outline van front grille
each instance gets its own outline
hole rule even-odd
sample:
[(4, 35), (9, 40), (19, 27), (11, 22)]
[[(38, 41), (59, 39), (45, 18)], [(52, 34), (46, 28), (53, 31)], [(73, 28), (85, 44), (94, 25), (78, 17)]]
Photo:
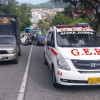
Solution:
[(73, 64), (74, 64), (75, 68), (79, 69), (88, 70), (93, 70), (100, 69), (100, 61), (90, 60), (72, 60)]
[(0, 54), (7, 54), (9, 53), (5, 50), (0, 50)]

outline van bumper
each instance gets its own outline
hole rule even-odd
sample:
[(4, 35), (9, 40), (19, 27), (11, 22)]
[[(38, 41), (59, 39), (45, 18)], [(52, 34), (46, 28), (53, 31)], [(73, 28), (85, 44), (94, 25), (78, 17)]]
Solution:
[(8, 61), (16, 59), (17, 55), (16, 53), (12, 54), (4, 54), (0, 55), (0, 61)]
[(62, 70), (60, 69), (55, 71), (56, 76), (56, 80), (58, 84), (62, 85), (73, 86), (89, 85), (91, 86), (92, 85), (100, 85), (100, 80), (99, 82), (99, 83), (87, 83), (90, 81), (87, 79), (99, 78), (100, 79), (100, 73), (80, 73), (77, 71), (75, 72)]

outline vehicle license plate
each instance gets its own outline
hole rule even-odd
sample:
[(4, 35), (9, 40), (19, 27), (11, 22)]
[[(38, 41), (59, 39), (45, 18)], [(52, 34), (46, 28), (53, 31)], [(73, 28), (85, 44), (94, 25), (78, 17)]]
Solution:
[(44, 41), (41, 43), (45, 44), (45, 41)]
[(97, 77), (93, 78), (88, 78), (88, 84), (93, 84), (100, 83), (100, 77)]

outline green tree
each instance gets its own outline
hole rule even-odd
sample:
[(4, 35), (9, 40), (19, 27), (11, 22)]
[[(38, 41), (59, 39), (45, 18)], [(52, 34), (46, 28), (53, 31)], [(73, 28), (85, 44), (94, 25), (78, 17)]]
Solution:
[(31, 9), (29, 5), (27, 4), (20, 4), (22, 5), (18, 6), (16, 14), (19, 16), (20, 22), (21, 31), (25, 31), (23, 30), (27, 27), (30, 27), (32, 23), (31, 22), (30, 20), (31, 16)]
[(72, 11), (72, 10), (71, 6), (68, 6), (64, 8), (64, 13), (70, 15)]
[(69, 16), (65, 16), (65, 14), (62, 14), (58, 13), (54, 18), (54, 25), (65, 25), (69, 24), (72, 20)]
[(20, 27), (21, 31), (24, 31), (25, 28), (31, 26), (31, 20), (30, 22), (31, 14), (31, 7), (27, 4), (23, 4), (19, 5), (18, 1), (17, 3), (16, 0), (0, 0), (0, 14), (13, 14), (18, 16), (20, 21), (20, 25), (21, 29)]
[(42, 34), (46, 34), (46, 30), (47, 32), (50, 28), (50, 26), (48, 22), (45, 22), (48, 21), (48, 19), (45, 19), (45, 21), (43, 20), (40, 20), (38, 24), (38, 27), (41, 28)]
[[(86, 10), (91, 7), (95, 10), (95, 14), (96, 18), (95, 16), (94, 20), (92, 19), (94, 18), (90, 19), (89, 15), (88, 17), (86, 13), (84, 14), (83, 12), (83, 16), (87, 16), (89, 19), (90, 20), (91, 20), (91, 23), (94, 28), (94, 29), (98, 31), (100, 24), (100, 13), (98, 9), (99, 6), (100, 8), (100, 0), (55, 0), (53, 1), (58, 1), (69, 2), (69, 3), (74, 5), (75, 7), (75, 9), (77, 9), (77, 5), (80, 3), (81, 6), (79, 7), (83, 9), (80, 10), (84, 9), (82, 10)], [(95, 19), (99, 18), (98, 19), (98, 20)]]

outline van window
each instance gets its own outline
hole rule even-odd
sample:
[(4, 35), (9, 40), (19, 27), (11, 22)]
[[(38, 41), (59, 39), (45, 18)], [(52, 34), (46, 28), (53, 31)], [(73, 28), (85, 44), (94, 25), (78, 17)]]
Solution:
[(95, 33), (89, 34), (69, 34), (65, 32), (64, 33), (62, 32), (58, 32), (57, 35), (57, 42), (58, 46), (63, 47), (83, 47), (81, 46), (86, 47), (90, 47), (88, 46), (92, 47), (96, 47), (100, 46), (100, 38), (98, 34), (93, 34)]
[(0, 44), (12, 44), (16, 43), (15, 38), (13, 37), (0, 37)]
[(47, 41), (51, 41), (52, 32), (49, 32), (47, 36), (46, 35)]
[(54, 43), (54, 32), (52, 32), (51, 39), (51, 43), (54, 47), (55, 44)]

